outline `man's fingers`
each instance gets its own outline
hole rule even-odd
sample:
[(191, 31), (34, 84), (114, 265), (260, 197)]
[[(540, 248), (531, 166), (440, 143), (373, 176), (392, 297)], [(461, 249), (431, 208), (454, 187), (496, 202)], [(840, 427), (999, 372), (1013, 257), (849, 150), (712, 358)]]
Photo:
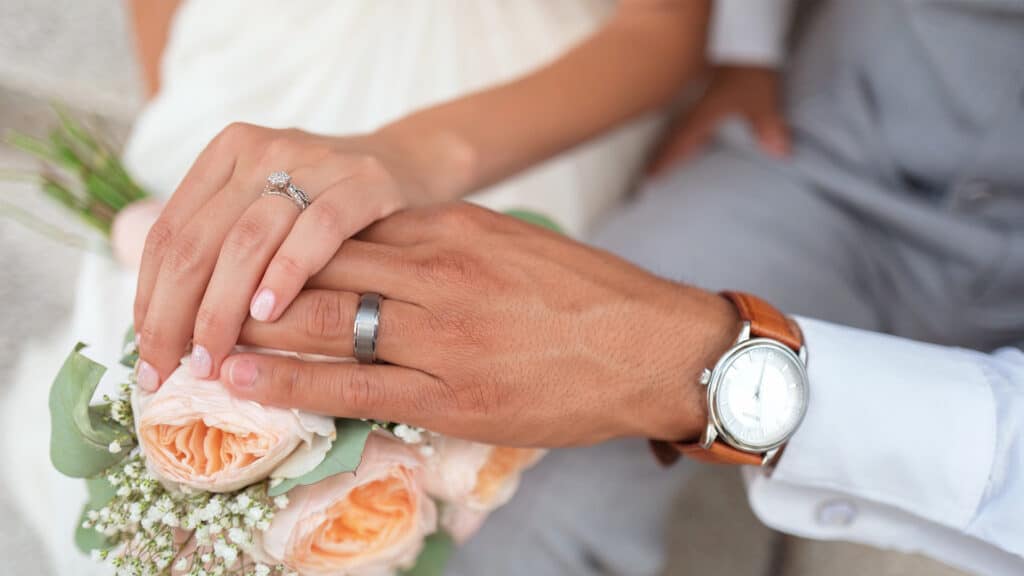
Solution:
[(408, 249), (354, 240), (350, 240), (345, 242), (334, 256), (320, 271), (310, 278), (307, 287), (312, 288), (339, 290), (361, 293), (370, 292), (379, 293), (388, 298), (414, 302), (414, 297), (418, 294), (422, 295), (422, 288), (416, 285), (422, 278), (417, 277)]
[(436, 209), (424, 208), (399, 212), (386, 218), (375, 222), (358, 233), (355, 237), (362, 241), (393, 246), (408, 246), (428, 241), (438, 236), (438, 227), (429, 225), (443, 205), (439, 205)]
[(220, 251), (215, 268), (196, 316), (190, 371), (196, 377), (207, 378), (218, 374), (221, 362), (230, 352), (236, 342), (242, 325), (249, 313), (249, 302), (268, 262), (286, 237), (298, 214), (296, 206), (286, 198), (267, 196), (258, 199), (250, 205), (230, 230)]
[(366, 185), (364, 179), (355, 176), (333, 183), (299, 217), (292, 230), (270, 262), (250, 306), (250, 313), (255, 320), (274, 322), (289, 305), (309, 279), (326, 265), (345, 241), (372, 222), (397, 210), (397, 205), (381, 199), (373, 185)]
[[(350, 359), (353, 355), (353, 336), (354, 318), (360, 296), (352, 292), (329, 290), (303, 290), (277, 322), (269, 323), (248, 320), (243, 326), (238, 343), (247, 345)], [(382, 361), (409, 367), (423, 367), (422, 354), (430, 348), (430, 329), (426, 311), (412, 304), (385, 298), (381, 302), (380, 319), (377, 343), (377, 357)]]
[(775, 157), (787, 157), (791, 151), (791, 141), (789, 131), (784, 119), (780, 114), (770, 113), (751, 120), (752, 128), (763, 151)]
[(224, 363), (221, 380), (235, 396), (269, 405), (298, 409), (341, 417), (396, 421), (427, 427), (435, 426), (455, 404), (447, 386), (437, 378), (417, 370), (391, 365), (363, 365), (350, 362), (328, 363), (313, 363), (285, 357), (246, 353), (230, 356)]

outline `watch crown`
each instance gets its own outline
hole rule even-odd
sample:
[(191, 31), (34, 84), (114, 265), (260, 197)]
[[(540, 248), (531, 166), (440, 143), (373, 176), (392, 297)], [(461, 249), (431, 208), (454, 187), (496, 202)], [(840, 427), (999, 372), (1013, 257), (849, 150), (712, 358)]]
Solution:
[(712, 374), (710, 370), (705, 368), (702, 372), (700, 376), (700, 384), (706, 386), (710, 383), (711, 377)]

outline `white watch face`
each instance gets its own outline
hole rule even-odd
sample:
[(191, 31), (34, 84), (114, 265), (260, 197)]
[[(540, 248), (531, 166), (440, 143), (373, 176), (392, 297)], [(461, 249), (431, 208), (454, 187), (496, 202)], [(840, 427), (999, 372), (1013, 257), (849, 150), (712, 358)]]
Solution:
[(806, 379), (802, 364), (794, 354), (774, 343), (754, 343), (749, 347), (739, 350), (719, 367), (714, 402), (719, 424), (726, 434), (739, 443), (752, 448), (766, 448), (775, 446), (787, 439), (800, 423), (804, 414), (807, 400)]

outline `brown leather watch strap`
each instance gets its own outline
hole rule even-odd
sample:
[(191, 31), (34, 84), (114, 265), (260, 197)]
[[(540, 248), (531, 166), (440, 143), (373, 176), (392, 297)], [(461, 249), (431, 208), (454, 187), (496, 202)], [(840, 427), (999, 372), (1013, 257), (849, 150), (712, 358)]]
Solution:
[(770, 338), (778, 341), (797, 352), (803, 345), (802, 334), (797, 324), (774, 307), (758, 297), (744, 293), (729, 291), (720, 293), (732, 302), (737, 309), (741, 318), (750, 323), (752, 337)]
[[(797, 324), (765, 301), (753, 295), (737, 292), (727, 291), (720, 294), (732, 302), (737, 309), (742, 320), (750, 323), (750, 336), (756, 338), (767, 338), (776, 340), (797, 352), (803, 347), (802, 334)], [(761, 454), (742, 451), (732, 447), (720, 440), (714, 442), (706, 449), (698, 442), (668, 442), (652, 440), (650, 444), (657, 459), (664, 465), (671, 465), (683, 455), (702, 462), (760, 466), (764, 460)]]
[(655, 456), (661, 464), (668, 466), (673, 464), (683, 455), (695, 460), (703, 462), (758, 466), (762, 464), (762, 455), (746, 452), (736, 449), (720, 441), (713, 442), (707, 450), (698, 443), (651, 441), (651, 447)]

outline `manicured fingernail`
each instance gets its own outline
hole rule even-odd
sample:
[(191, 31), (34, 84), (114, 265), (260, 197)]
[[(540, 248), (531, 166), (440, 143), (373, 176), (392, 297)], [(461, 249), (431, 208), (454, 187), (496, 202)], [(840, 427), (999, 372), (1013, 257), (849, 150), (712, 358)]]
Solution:
[(233, 363), (231, 367), (229, 376), (232, 385), (237, 388), (251, 388), (255, 381), (257, 374), (257, 369), (254, 363), (248, 360), (240, 360)]
[(252, 302), (250, 308), (251, 317), (259, 321), (268, 321), (274, 308), (276, 298), (274, 294), (271, 290), (264, 288), (257, 293)]
[(140, 361), (137, 370), (137, 384), (144, 390), (150, 392), (156, 391), (159, 386), (159, 376), (154, 367), (145, 361)]
[(189, 364), (190, 373), (197, 378), (209, 378), (212, 368), (212, 362), (211, 357), (207, 349), (200, 345), (194, 345), (192, 350), (191, 357)]

